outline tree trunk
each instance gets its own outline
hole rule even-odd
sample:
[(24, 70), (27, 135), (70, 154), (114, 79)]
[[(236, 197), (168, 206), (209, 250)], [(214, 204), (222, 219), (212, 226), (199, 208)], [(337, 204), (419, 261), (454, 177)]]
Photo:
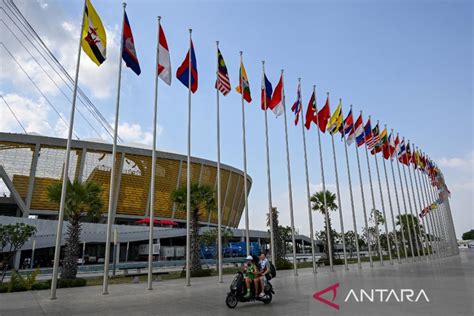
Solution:
[(78, 216), (72, 216), (69, 220), (67, 231), (67, 236), (66, 240), (64, 256), (62, 269), (61, 274), (61, 278), (66, 279), (75, 279), (76, 277), (78, 268), (77, 263), (80, 251), (80, 242), (81, 224), (79, 220), (81, 218)]
[(199, 223), (198, 225), (199, 217), (199, 211), (200, 210), (196, 209), (192, 211), (191, 218), (191, 228), (190, 226), (191, 242), (190, 248), (191, 256), (191, 267), (190, 269), (192, 273), (196, 271), (201, 270), (200, 250), (199, 235)]

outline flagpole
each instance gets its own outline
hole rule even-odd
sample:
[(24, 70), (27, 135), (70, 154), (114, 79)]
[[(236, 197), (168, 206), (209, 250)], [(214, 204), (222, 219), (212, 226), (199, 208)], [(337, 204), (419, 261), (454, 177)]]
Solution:
[(434, 213), (434, 218), (435, 224), (437, 221), (438, 229), (438, 234), (441, 242), (442, 248), (442, 254), (440, 254), (444, 257), (446, 257), (447, 246), (447, 242), (446, 237), (444, 230), (444, 225), (442, 221), (442, 215), (441, 217), (443, 210), (442, 212), (441, 209)]
[[(315, 250), (314, 240), (313, 221), (312, 217), (311, 200), (311, 196), (309, 182), (309, 175), (308, 168), (307, 153), (306, 142), (305, 129), (302, 108), (300, 112), (302, 124), (301, 125), (302, 129), (303, 145), (304, 152), (305, 172), (306, 183), (308, 214), (310, 232), (311, 246), (311, 251), (313, 267), (313, 273), (317, 273), (317, 268), (315, 255), (314, 248)], [(299, 84), (301, 86), (301, 78), (298, 78)]]
[[(246, 248), (246, 255), (249, 256), (250, 254), (250, 247), (249, 226), (249, 219), (248, 196), (247, 172), (247, 168), (246, 142), (245, 123), (245, 117), (244, 94), (244, 89), (242, 85), (243, 80), (242, 79), (242, 72), (241, 70), (239, 81), (240, 79), (241, 91), (242, 119), (243, 151), (244, 173), (244, 182), (245, 204), (245, 226)], [(243, 53), (244, 52), (240, 51), (240, 56), (241, 68), (243, 64)]]
[[(345, 237), (344, 226), (342, 212), (342, 205), (340, 195), (340, 191), (338, 175), (336, 156), (336, 154), (334, 142), (334, 136), (332, 132), (330, 130), (331, 137), (333, 156), (334, 165), (336, 182), (337, 196), (339, 207), (338, 206), (339, 212), (339, 216), (341, 229), (342, 237), (343, 252), (344, 260), (345, 270), (349, 270), (348, 267), (346, 252)], [(342, 112), (342, 108), (341, 111), (341, 116), (343, 115)], [(340, 102), (342, 102), (342, 99), (339, 99)]]
[[(221, 179), (220, 156), (220, 110), (219, 95), (219, 91), (220, 90), (216, 89), (216, 119), (217, 123), (216, 127), (217, 131), (217, 200), (218, 222), (218, 230), (217, 234), (218, 240), (217, 242), (218, 246), (218, 277), (219, 283), (223, 283), (222, 262), (222, 234), (221, 230), (222, 220), (221, 208), (222, 210), (221, 199)], [(217, 68), (216, 71), (216, 80), (218, 80), (219, 58), (219, 41), (216, 41)]]
[[(364, 220), (365, 224), (365, 228), (367, 232), (367, 239), (368, 251), (369, 255), (370, 267), (373, 268), (373, 263), (371, 245), (371, 241), (367, 216), (366, 206), (364, 193), (363, 184), (362, 174), (360, 164), (360, 160), (357, 141), (356, 139), (355, 150), (356, 148), (356, 154), (358, 169), (359, 178), (361, 190), (361, 194), (363, 210)], [(362, 116), (362, 111), (360, 111), (360, 115)], [(365, 134), (364, 137), (365, 139)]]
[[(148, 263), (147, 286), (148, 291), (153, 289), (152, 283), (153, 271), (153, 256), (154, 226), (154, 214), (155, 192), (156, 159), (156, 137), (157, 115), (158, 107), (157, 109), (158, 93), (158, 73), (155, 74), (154, 95), (153, 134), (152, 149), (150, 189), (149, 194), (150, 198), (149, 215), (149, 227), (148, 250)], [(156, 64), (155, 71), (158, 71), (159, 61), (159, 35), (161, 31), (160, 27), (161, 16), (157, 16), (158, 31), (158, 35), (156, 53)]]
[[(400, 224), (400, 228), (402, 240), (402, 244), (405, 258), (406, 262), (408, 262), (408, 256), (406, 244), (406, 239), (405, 239), (403, 226), (401, 221), (402, 215), (401, 217), (400, 205), (397, 186), (395, 176), (393, 165), (393, 157), (390, 157), (390, 161), (392, 177), (393, 181), (395, 196), (395, 197), (398, 213)], [(397, 149), (395, 146), (395, 159), (398, 159), (398, 156)], [(393, 136), (393, 130), (392, 128), (391, 133)], [(397, 133), (397, 137), (398, 139), (398, 135)], [(395, 232), (396, 234), (396, 230), (395, 228)], [(395, 226), (395, 221), (394, 224)]]
[[(429, 198), (426, 194), (426, 190), (425, 192), (423, 182), (421, 172), (420, 170), (417, 174), (415, 171), (415, 175), (418, 175), (419, 190), (421, 198), (422, 198), (423, 204), (425, 207), (429, 207), (429, 209), (428, 213), (431, 212), (431, 201), (430, 203)], [(427, 235), (425, 230), (425, 243), (429, 243), (427, 245), (427, 250), (428, 256), (432, 256), (433, 254), (433, 246), (431, 236), (431, 230), (429, 224), (428, 219), (425, 220), (425, 216), (429, 214), (424, 214), (422, 218), (423, 222), (423, 224), (426, 228), (428, 230), (428, 234)], [(415, 176), (415, 180), (417, 180), (416, 178)]]
[(187, 154), (187, 190), (186, 188), (187, 198), (186, 215), (187, 219), (186, 228), (186, 285), (189, 286), (191, 285), (190, 279), (191, 277), (190, 268), (191, 252), (190, 254), (191, 249), (190, 245), (191, 241), (190, 233), (191, 211), (191, 149), (191, 94), (191, 89), (192, 55), (192, 29), (189, 29), (189, 50), (188, 91), (188, 131)]
[[(431, 225), (430, 233), (431, 237), (431, 240), (434, 244), (436, 248), (436, 255), (439, 259), (439, 245), (435, 237), (435, 233), (432, 218), (432, 214), (431, 210), (428, 214), (427, 222)], [(436, 202), (435, 196), (431, 194), (428, 188), (428, 186), (427, 177), (423, 177), (423, 175), (422, 175), (424, 190), (425, 190), (425, 194), (428, 200), (429, 198), (432, 202), (432, 203)], [(432, 253), (434, 256), (434, 250), (432, 244)]]
[[(387, 191), (389, 206), (391, 217), (395, 242), (396, 249), (397, 255), (397, 260), (398, 264), (401, 264), (399, 246), (397, 233), (395, 225), (395, 220), (393, 211), (393, 207), (391, 198), (390, 189), (386, 166), (385, 157), (382, 157), (384, 173), (386, 182)], [(390, 154), (390, 145), (388, 142), (389, 152)], [(387, 233), (387, 240), (389, 239), (389, 235)], [(393, 137), (393, 134), (390, 135)], [(385, 124), (385, 128), (386, 130), (386, 126)]]
[(56, 299), (56, 293), (61, 247), (61, 243), (63, 227), (64, 212), (66, 199), (67, 185), (69, 181), (68, 176), (72, 138), (76, 101), (80, 65), (81, 47), (86, 5), (86, 0), (84, 2), (81, 26), (80, 31), (76, 69), (72, 100), (67, 142), (66, 147), (65, 159), (63, 171), (63, 178), (61, 191), (60, 206), (58, 216), (58, 221), (55, 245), (55, 249), (53, 265), (53, 273), (52, 277), (50, 299)]
[[(296, 253), (295, 229), (294, 226), (293, 203), (292, 191), (291, 174), (290, 160), (289, 149), (288, 134), (287, 121), (286, 106), (284, 90), (284, 83), (282, 88), (283, 94), (282, 99), (284, 114), (285, 140), (286, 144), (287, 171), (288, 179), (289, 200), (290, 214), (290, 218), (292, 235), (293, 265), (294, 275), (297, 276), (298, 274), (297, 268)], [(283, 77), (283, 70), (281, 70), (282, 82), (284, 82)]]
[[(347, 140), (345, 134), (346, 134), (345, 129), (344, 122), (343, 125), (343, 135), (345, 154), (347, 170), (349, 187), (350, 198), (353, 224), (355, 236), (356, 251), (357, 255), (358, 268), (360, 269), (362, 268), (361, 263), (360, 252), (358, 240), (359, 240), (356, 220), (354, 203), (352, 185), (351, 175), (350, 170), (348, 154), (347, 145)], [(350, 105), (350, 110), (352, 114), (352, 105)], [(355, 138), (355, 134), (354, 132), (354, 136)], [(354, 145), (357, 146), (357, 144)]]
[[(426, 236), (426, 232), (424, 228), (424, 223), (423, 218), (421, 218), (420, 225), (423, 229), (423, 234), (420, 227), (420, 237), (424, 239), (421, 243), (422, 249), (422, 253), (425, 258), (428, 259), (426, 255), (425, 246), (427, 245)], [(416, 180), (416, 166), (418, 163), (416, 160), (413, 166), (413, 181), (415, 184), (416, 191), (418, 199), (419, 210), (422, 210), (423, 206), (422, 206), (420, 197), (419, 192), (418, 184)], [(415, 216), (418, 218), (418, 211), (415, 210), (416, 212)], [(413, 191), (413, 195), (415, 198), (415, 191)], [(410, 182), (412, 181), (411, 178), (411, 172), (410, 175)], [(413, 189), (413, 182), (412, 184), (412, 191)], [(416, 148), (413, 144), (414, 149)], [(417, 152), (415, 149), (415, 153)]]
[[(406, 188), (407, 198), (406, 200), (405, 198), (405, 194), (403, 188), (403, 183), (400, 168), (400, 163), (398, 158), (398, 156), (396, 160), (398, 172), (400, 185), (400, 189), (402, 194), (403, 203), (405, 211), (405, 217), (407, 220), (408, 234), (409, 244), (409, 248), (411, 252), (412, 259), (413, 261), (415, 260), (414, 255), (414, 250), (413, 241), (411, 235), (411, 231), (409, 227), (408, 216), (408, 209), (406, 201), (407, 199), (410, 205), (408, 188)], [(400, 216), (400, 224), (402, 228), (403, 226), (403, 222)], [(405, 181), (406, 179), (405, 170), (403, 169), (405, 177)], [(404, 138), (402, 139), (403, 143), (404, 143)], [(406, 157), (406, 152), (405, 155)], [(407, 261), (408, 263), (408, 258)]]
[[(412, 217), (411, 224), (412, 224), (412, 228), (414, 229), (414, 237), (413, 235), (414, 240), (414, 244), (416, 249), (417, 255), (417, 257), (420, 257), (420, 253), (418, 245), (418, 240), (417, 233), (413, 217), (412, 200), (411, 202), (410, 196), (408, 182), (405, 169), (405, 166), (402, 166), (405, 182), (408, 204), (410, 209), (410, 213)], [(411, 157), (408, 157), (408, 153), (407, 153), (409, 146), (409, 141), (407, 145), (407, 149), (405, 153), (405, 157), (407, 161), (408, 165), (408, 170), (410, 163)], [(408, 216), (407, 218), (407, 222), (408, 222)], [(409, 225), (410, 223), (406, 223)]]
[[(422, 195), (420, 195), (421, 186), (421, 182), (419, 186), (417, 179), (417, 171), (415, 167), (413, 169), (413, 176), (415, 184), (418, 200), (420, 206), (419, 209), (421, 211), (423, 210), (423, 206), (424, 204), (426, 208), (426, 202), (425, 204), (424, 198), (424, 196), (422, 200)], [(427, 235), (426, 231), (428, 228), (425, 224), (424, 216), (422, 216), (421, 219), (422, 224), (424, 228), (423, 230), (424, 244), (425, 244), (423, 248), (426, 247), (426, 251), (423, 252), (426, 254), (426, 258), (429, 259), (429, 247)]]
[[(327, 243), (329, 255), (329, 259), (330, 267), (331, 271), (334, 271), (332, 254), (332, 250), (331, 233), (329, 229), (329, 217), (327, 205), (326, 190), (324, 171), (323, 163), (322, 148), (320, 134), (319, 121), (319, 117), (317, 114), (316, 118), (318, 127), (317, 129), (318, 141), (320, 161), (321, 175), (322, 179), (323, 191), (323, 201), (326, 225)], [(315, 94), (315, 86), (313, 86), (313, 91)], [(327, 93), (327, 97), (329, 98), (329, 93)], [(315, 95), (315, 101), (316, 99), (316, 93)], [(317, 106), (316, 109), (317, 111)]]
[(270, 162), (269, 145), (268, 128), (267, 109), (268, 111), (267, 104), (267, 99), (265, 81), (265, 61), (262, 61), (263, 83), (263, 87), (265, 95), (264, 101), (264, 111), (265, 131), (266, 153), (267, 175), (268, 204), (269, 210), (270, 234), (270, 250), (273, 262), (276, 264), (276, 246), (274, 242), (273, 212), (272, 200), (271, 181)]
[[(368, 153), (368, 148), (366, 140), (364, 143), (365, 145), (366, 158), (368, 170), (369, 178), (370, 189), (371, 193), (372, 203), (373, 209), (372, 207), (372, 212), (376, 211), (375, 199), (372, 180), (371, 172), (370, 167), (370, 163)], [(382, 252), (380, 240), (379, 236), (378, 221), (375, 217), (374, 217), (376, 233), (376, 239), (378, 247), (379, 257), (380, 263), (382, 266), (384, 265)], [(369, 231), (367, 231), (367, 232), (369, 236)], [(370, 119), (370, 114), (369, 116), (369, 121)]]
[[(107, 224), (106, 233), (105, 256), (104, 262), (103, 285), (103, 295), (108, 294), (109, 260), (110, 262), (110, 251), (111, 233), (112, 223), (114, 222), (113, 213), (113, 200), (115, 188), (114, 182), (115, 178), (115, 168), (116, 160), (117, 144), (118, 126), (119, 114), (120, 96), (122, 65), (123, 37), (123, 28), (122, 26), (121, 37), (119, 55), (119, 64), (118, 75), (117, 92), (116, 103), (115, 120), (113, 140), (112, 159), (112, 163), (110, 183), (109, 193), (108, 210)], [(124, 24), (126, 3), (124, 1), (123, 6), (123, 16), (122, 25)]]
[[(377, 154), (374, 148), (374, 154), (373, 154), (375, 162), (376, 168), (376, 172), (379, 186), (379, 190), (384, 221), (385, 232), (386, 232), (387, 245), (389, 256), (389, 261), (392, 266), (393, 264), (393, 260), (391, 252), (390, 240), (389, 235), (387, 221), (386, 213), (385, 208), (381, 182), (377, 156)], [(379, 121), (377, 121), (377, 126), (379, 123)], [(377, 224), (378, 220), (376, 219), (375, 219)]]

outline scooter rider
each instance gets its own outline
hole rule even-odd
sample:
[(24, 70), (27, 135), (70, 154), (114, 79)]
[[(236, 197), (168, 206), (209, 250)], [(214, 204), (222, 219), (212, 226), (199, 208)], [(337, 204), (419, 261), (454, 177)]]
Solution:
[(260, 284), (261, 290), (259, 297), (262, 298), (265, 296), (265, 284), (269, 275), (270, 271), (270, 263), (266, 257), (266, 253), (262, 251), (259, 257), (259, 269), (260, 271), (255, 281), (256, 284)]
[(255, 279), (258, 273), (256, 264), (252, 256), (247, 256), (246, 260), (247, 260), (244, 266), (245, 280), (247, 291), (246, 295), (243, 297), (247, 299), (251, 297), (251, 285), (253, 281), (254, 283), (255, 289), (255, 293), (258, 293), (258, 283)]

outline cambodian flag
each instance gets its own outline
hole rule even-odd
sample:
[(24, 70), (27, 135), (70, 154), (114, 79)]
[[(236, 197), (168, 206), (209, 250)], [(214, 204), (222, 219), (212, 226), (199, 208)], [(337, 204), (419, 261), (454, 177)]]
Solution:
[(124, 15), (123, 32), (123, 36), (122, 40), (123, 42), (122, 57), (125, 62), (127, 67), (131, 68), (137, 75), (140, 75), (141, 71), (138, 59), (136, 54), (133, 35), (131, 29), (127, 15), (125, 11)]
[[(193, 92), (193, 93), (197, 91), (198, 85), (198, 80), (197, 63), (195, 55), (194, 48), (192, 41), (191, 42), (191, 46), (182, 64), (177, 70), (176, 77), (181, 82)], [(189, 70), (191, 73), (191, 79), (189, 76)], [(191, 87), (189, 87), (189, 78), (190, 81)], [(191, 63), (191, 70), (189, 68)], [(189, 61), (191, 57), (191, 62)]]

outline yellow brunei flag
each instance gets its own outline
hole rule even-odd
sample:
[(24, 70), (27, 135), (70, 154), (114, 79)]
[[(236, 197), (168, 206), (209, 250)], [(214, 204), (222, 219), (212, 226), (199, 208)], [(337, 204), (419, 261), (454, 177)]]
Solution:
[(341, 126), (343, 122), (342, 107), (342, 100), (340, 99), (337, 107), (330, 119), (327, 126), (328, 130), (331, 134), (335, 134), (339, 129)]
[(97, 13), (90, 0), (87, 0), (85, 9), (84, 14), (84, 20), (82, 32), (82, 48), (84, 51), (92, 60), (95, 63), (99, 66), (105, 61), (106, 57), (106, 42), (107, 42), (105, 30), (100, 18)]

